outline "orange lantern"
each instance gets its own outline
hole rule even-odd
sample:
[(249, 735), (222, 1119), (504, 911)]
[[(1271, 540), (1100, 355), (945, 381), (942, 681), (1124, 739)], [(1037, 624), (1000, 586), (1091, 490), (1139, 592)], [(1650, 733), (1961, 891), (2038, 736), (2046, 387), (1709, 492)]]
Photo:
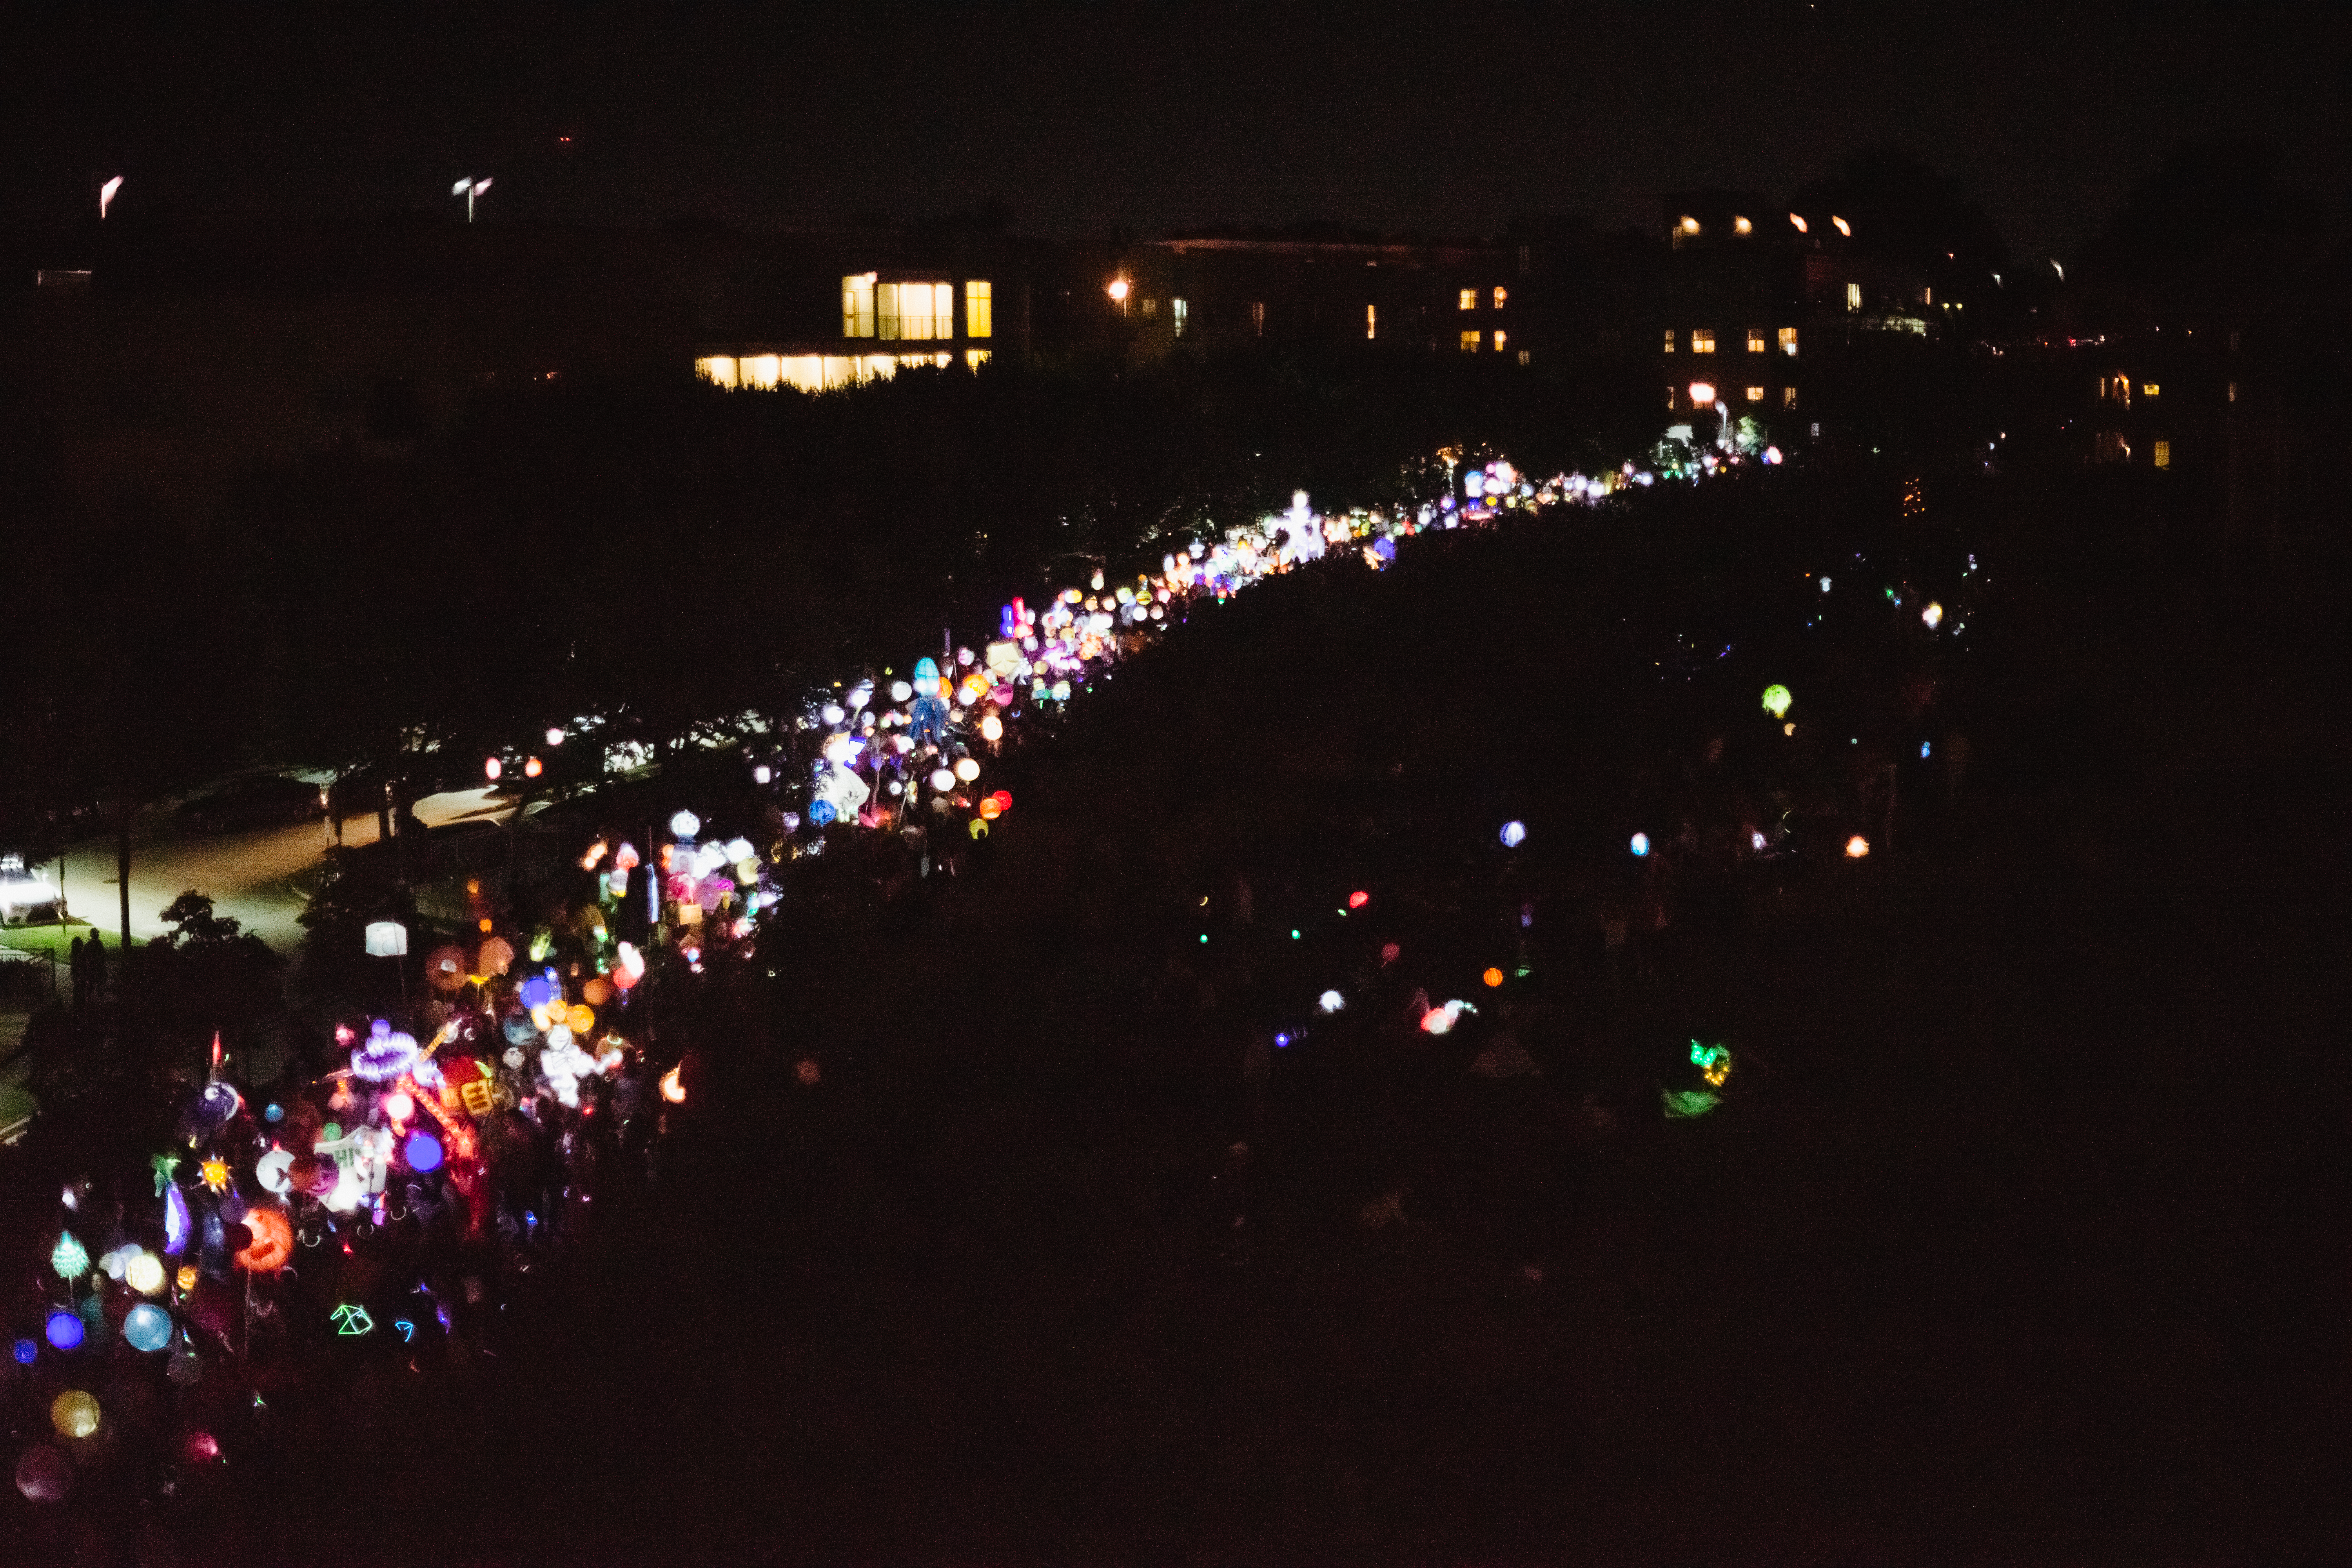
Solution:
[(614, 989), (611, 980), (600, 975), (588, 980), (583, 987), (583, 997), (588, 1005), (600, 1007), (610, 1002)]
[(566, 1023), (574, 1036), (584, 1037), (593, 1029), (595, 1020), (595, 1012), (592, 1008), (584, 1005), (574, 1004), (570, 1007), (565, 1016)]
[(280, 1210), (256, 1207), (248, 1210), (244, 1222), (254, 1236), (251, 1245), (234, 1255), (237, 1264), (252, 1273), (274, 1274), (283, 1268), (289, 1259), (294, 1241), (290, 1222)]

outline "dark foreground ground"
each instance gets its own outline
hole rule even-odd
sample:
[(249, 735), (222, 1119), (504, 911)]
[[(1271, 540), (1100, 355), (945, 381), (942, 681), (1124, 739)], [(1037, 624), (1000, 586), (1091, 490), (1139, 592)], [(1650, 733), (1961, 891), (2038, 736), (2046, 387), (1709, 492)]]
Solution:
[[(949, 889), (854, 916), (856, 868), (761, 952), (778, 973), (712, 984), (690, 1107), (660, 1184), (524, 1304), (507, 1364), (428, 1383), (363, 1378), (326, 1432), (187, 1508), (182, 1533), (200, 1561), (407, 1562), (2331, 1561), (2344, 1549), (2344, 759), (2321, 590), (2253, 591), (2138, 507), (2071, 496), (1959, 498), (1904, 537), (1889, 496), (1661, 509), (1639, 538), (1596, 524), (1426, 545), (1391, 572), (1279, 584), (1192, 625), (1109, 685), (1065, 733), (1006, 764), (1019, 808)], [(1791, 639), (1822, 562), (1867, 548), (1869, 574), (1972, 595), (1977, 663), (1873, 631), (1814, 654)], [(1870, 770), (1832, 752), (1775, 752), (1754, 693), (1787, 667), (1804, 718), (1903, 763), (1891, 847)], [(1664, 1119), (1658, 1089), (1690, 1086), (1694, 1035), (1734, 1047), (1725, 1105), (1699, 1121)], [(1760, 816), (1777, 788), (1799, 829), (1769, 862), (1713, 855), (1709, 833)], [(1443, 1040), (1411, 1026), (1413, 989), (1481, 1008)], [(1684, 668), (1659, 652), (1683, 633), (1741, 651)], [(1629, 869), (1627, 832), (1677, 837), (1688, 849)], [(1536, 1073), (1473, 1072), (1507, 1029)], [(1963, 774), (1910, 759), (1958, 735)], [(1857, 826), (1881, 840), (1865, 862), (1833, 850)], [(1995, 586), (1945, 588), (1973, 552)], [(1511, 816), (1531, 828), (1517, 859), (1494, 839)]]

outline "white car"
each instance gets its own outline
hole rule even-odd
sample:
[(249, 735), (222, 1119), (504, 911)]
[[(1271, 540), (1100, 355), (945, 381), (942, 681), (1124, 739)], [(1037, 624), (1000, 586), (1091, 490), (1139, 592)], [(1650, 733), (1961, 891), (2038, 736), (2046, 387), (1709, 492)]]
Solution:
[(58, 889), (44, 878), (26, 872), (20, 856), (0, 857), (0, 921), (15, 926), (37, 918), (51, 921), (62, 921), (65, 911)]

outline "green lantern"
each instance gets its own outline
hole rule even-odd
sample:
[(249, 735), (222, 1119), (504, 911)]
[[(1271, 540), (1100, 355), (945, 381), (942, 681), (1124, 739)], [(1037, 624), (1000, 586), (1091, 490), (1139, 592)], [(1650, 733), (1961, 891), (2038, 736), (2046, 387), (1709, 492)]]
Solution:
[(71, 1281), (89, 1271), (90, 1260), (81, 1243), (68, 1232), (62, 1232), (49, 1259), (54, 1270), (61, 1279)]
[(1793, 701), (1792, 692), (1784, 684), (1775, 683), (1767, 687), (1762, 694), (1761, 701), (1763, 709), (1776, 721), (1784, 719)]

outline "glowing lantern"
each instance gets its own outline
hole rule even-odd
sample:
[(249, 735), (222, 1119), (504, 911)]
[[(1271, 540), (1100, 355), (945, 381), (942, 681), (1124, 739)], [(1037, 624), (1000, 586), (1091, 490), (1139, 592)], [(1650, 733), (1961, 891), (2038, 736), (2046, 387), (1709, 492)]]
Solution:
[(1938, 603), (1931, 602), (1922, 610), (1922, 620), (1928, 629), (1935, 630), (1939, 626), (1944, 615), (1943, 607)]
[(53, 1427), (59, 1436), (70, 1439), (87, 1438), (97, 1432), (100, 1424), (100, 1407), (98, 1401), (87, 1392), (68, 1389), (57, 1396), (50, 1405), (49, 1413)]
[(1632, 854), (1636, 858), (1645, 858), (1650, 853), (1651, 842), (1646, 833), (1637, 832), (1631, 838), (1629, 847)]
[(975, 782), (981, 771), (977, 761), (967, 757), (958, 760), (953, 766), (953, 774), (959, 780), (967, 783)]
[(1366, 906), (1370, 900), (1369, 891), (1358, 890), (1350, 893), (1346, 903), (1350, 910), (1358, 910)]
[(373, 1023), (369, 1038), (353, 1049), (351, 1065), (352, 1074), (372, 1082), (387, 1082), (410, 1070), (419, 1056), (419, 1047), (412, 1036), (392, 1030), (388, 1021), (380, 1019)]
[(1505, 979), (1504, 972), (1498, 967), (1490, 966), (1483, 972), (1482, 980), (1486, 986), (1493, 988), (1502, 986)]
[(956, 780), (954, 773), (950, 769), (943, 767), (932, 772), (929, 779), (929, 784), (934, 791), (944, 794), (953, 789)]
[(53, 1249), (50, 1261), (53, 1270), (62, 1279), (69, 1281), (78, 1279), (89, 1271), (91, 1263), (87, 1251), (70, 1232), (63, 1232)]
[(914, 694), (913, 687), (906, 680), (898, 680), (893, 682), (888, 689), (892, 702), (902, 703), (908, 701)]
[(674, 1066), (658, 1079), (660, 1092), (664, 1100), (671, 1103), (683, 1103), (688, 1096), (681, 1079), (682, 1063)]
[(484, 771), (486, 778), (492, 782), (499, 781), (504, 769), (502, 763), (497, 757), (490, 757), (485, 761)]
[(1668, 1119), (1694, 1119), (1705, 1115), (1722, 1102), (1719, 1096), (1708, 1090), (1672, 1090), (1661, 1089), (1664, 1116)]
[(543, 770), (543, 763), (534, 755), (526, 761), (524, 772), (527, 778), (535, 778), (540, 777)]
[(978, 814), (983, 819), (992, 821), (1001, 816), (1001, 808), (992, 795), (991, 797), (982, 797), (978, 805)]
[(1847, 858), (1858, 859), (1868, 856), (1871, 851), (1871, 846), (1865, 837), (1857, 834), (1849, 838), (1844, 852)]
[(990, 714), (982, 718), (980, 726), (980, 732), (984, 740), (992, 743), (1001, 741), (1003, 734), (1003, 725), (1000, 716)]
[(207, 1187), (215, 1194), (226, 1193), (230, 1182), (230, 1172), (226, 1162), (216, 1156), (208, 1158), (200, 1164), (199, 1174)]
[(1703, 1076), (1710, 1086), (1719, 1088), (1727, 1081), (1732, 1067), (1731, 1052), (1722, 1045), (1707, 1046), (1695, 1039), (1691, 1042), (1690, 1058), (1693, 1064), (1700, 1068)]
[(176, 1271), (175, 1282), (178, 1289), (184, 1292), (194, 1289), (198, 1282), (198, 1270), (193, 1266), (183, 1266)]
[(252, 1274), (273, 1274), (282, 1269), (290, 1258), (294, 1241), (291, 1225), (283, 1212), (277, 1209), (257, 1207), (248, 1210), (243, 1221), (252, 1235), (251, 1244), (235, 1254), (235, 1261)]
[(988, 836), (990, 829), (988, 822), (975, 816), (967, 825), (969, 836), (976, 841)]
[(1344, 996), (1336, 989), (1324, 991), (1318, 999), (1318, 1006), (1324, 1014), (1334, 1014), (1342, 1009), (1345, 1004)]
[(1525, 841), (1528, 833), (1522, 821), (1513, 820), (1503, 826), (1500, 833), (1501, 842), (1507, 847), (1516, 847)]
[(131, 1308), (123, 1323), (123, 1337), (134, 1349), (148, 1353), (162, 1352), (170, 1342), (174, 1330), (169, 1312), (152, 1304), (142, 1302)]
[(364, 930), (365, 951), (369, 956), (404, 956), (408, 948), (408, 933), (404, 924), (390, 921), (381, 921), (369, 923)]
[(595, 1014), (593, 1009), (584, 1005), (575, 1004), (569, 1008), (565, 1015), (566, 1025), (575, 1036), (584, 1037), (593, 1029), (595, 1020)]
[(1688, 395), (1694, 407), (1703, 408), (1712, 405), (1716, 400), (1716, 388), (1712, 384), (1704, 382), (1693, 382), (1687, 388)]
[(76, 1312), (60, 1309), (50, 1313), (45, 1322), (45, 1336), (52, 1347), (62, 1352), (69, 1352), (79, 1347), (83, 1342), (86, 1331), (83, 1320)]
[(1010, 810), (1013, 804), (1013, 798), (1009, 791), (999, 789), (986, 798), (995, 803), (1001, 815)]
[(432, 1132), (420, 1128), (409, 1135), (403, 1146), (403, 1156), (410, 1169), (418, 1173), (429, 1173), (439, 1168), (443, 1163), (445, 1152), (442, 1143)]
[(1762, 695), (1762, 708), (1776, 720), (1783, 720), (1793, 701), (1791, 691), (1784, 685), (1776, 683), (1766, 688)]
[(184, 1249), (192, 1233), (192, 1218), (184, 1193), (174, 1184), (167, 1184), (165, 1191), (164, 1224), (166, 1254), (175, 1256)]
[(163, 1263), (152, 1254), (142, 1250), (126, 1263), (123, 1273), (124, 1283), (132, 1289), (143, 1295), (153, 1295), (163, 1289), (165, 1276)]
[(700, 819), (689, 810), (682, 809), (673, 815), (668, 825), (671, 832), (678, 837), (690, 839), (698, 832), (701, 826)]
[(405, 1122), (415, 1111), (415, 1103), (412, 1096), (404, 1091), (396, 1090), (384, 1098), (383, 1104), (388, 1118), (395, 1123)]

